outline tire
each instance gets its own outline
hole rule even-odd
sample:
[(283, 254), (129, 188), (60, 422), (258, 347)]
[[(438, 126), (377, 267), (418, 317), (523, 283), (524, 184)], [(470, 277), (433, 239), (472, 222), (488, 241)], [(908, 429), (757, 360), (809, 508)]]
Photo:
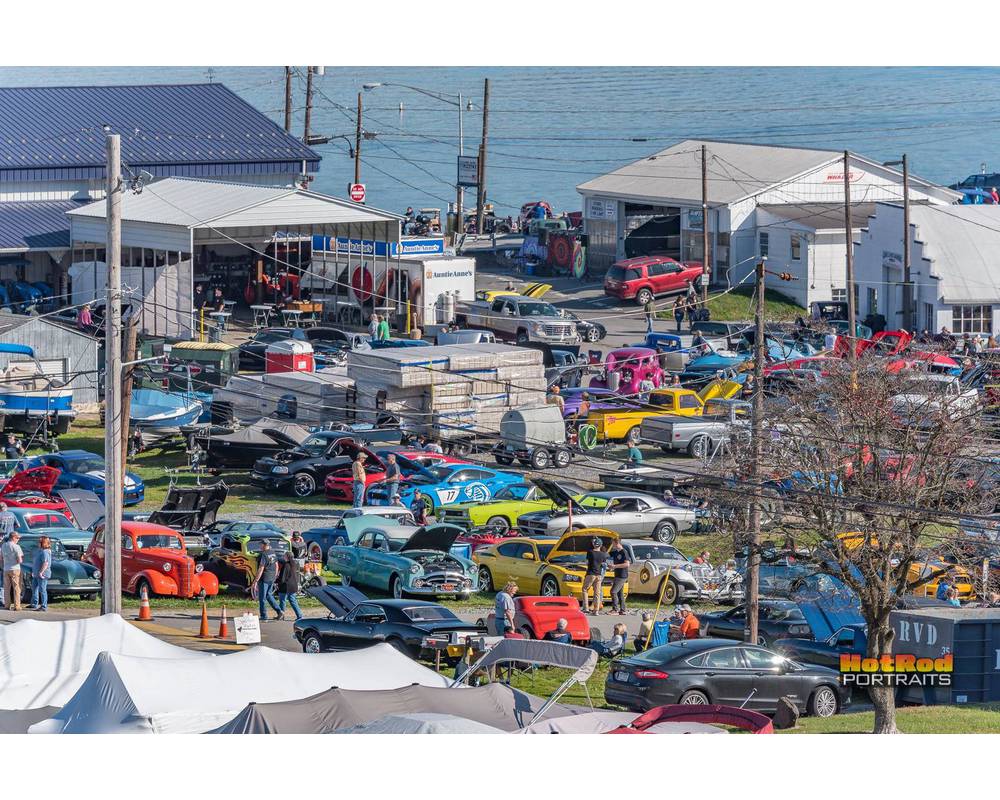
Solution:
[(684, 705), (706, 705), (710, 703), (708, 696), (703, 691), (697, 690), (690, 690), (683, 693), (679, 700), (679, 704)]
[(808, 712), (810, 716), (825, 718), (834, 716), (839, 710), (839, 699), (836, 691), (828, 686), (821, 686), (815, 690), (809, 700), (808, 707)]
[(302, 498), (312, 496), (317, 490), (317, 483), (315, 477), (306, 471), (294, 474), (291, 486), (292, 493), (294, 496)]
[(385, 642), (394, 648), (394, 649), (412, 659), (413, 655), (405, 643), (400, 638), (392, 637)]
[(706, 435), (697, 435), (692, 439), (687, 448), (687, 452), (690, 457), (701, 460), (707, 458), (710, 448), (710, 441)]
[(641, 426), (636, 425), (627, 432), (625, 439), (626, 444), (637, 447), (641, 441)]
[(596, 326), (592, 326), (587, 329), (586, 337), (585, 338), (588, 343), (598, 343), (601, 339), (600, 330)]
[(325, 560), (322, 548), (318, 542), (310, 542), (307, 547), (307, 551), (310, 561), (314, 561), (323, 563)]
[(663, 544), (672, 544), (675, 540), (677, 536), (677, 529), (673, 522), (666, 520), (661, 520), (654, 529), (651, 537), (656, 541)]
[(307, 654), (317, 654), (323, 652), (322, 643), (320, 637), (314, 632), (307, 633), (302, 642), (303, 652)]
[(320, 587), (326, 585), (326, 579), (318, 575), (313, 575), (303, 582), (299, 594), (307, 594), (306, 590), (310, 588)]
[(533, 450), (530, 458), (530, 462), (533, 469), (541, 471), (547, 469), (551, 463), (551, 459), (547, 450), (540, 447)]
[(494, 584), (492, 575), (490, 571), (487, 567), (482, 566), (479, 570), (479, 591), (482, 593), (490, 594), (494, 592)]
[(141, 598), (143, 586), (146, 588), (147, 597), (152, 598), (154, 594), (151, 586), (145, 578), (141, 578), (136, 582), (135, 589), (135, 596)]
[(510, 521), (505, 517), (501, 515), (496, 515), (489, 518), (485, 526), (500, 535), (508, 533), (512, 527)]
[(765, 648), (770, 647), (770, 643), (765, 635), (761, 634), (758, 634), (757, 641), (758, 645)]
[(547, 597), (555, 597), (560, 595), (559, 585), (557, 579), (550, 575), (546, 575), (543, 579), (540, 586), (540, 595)]
[(525, 625), (520, 628), (518, 632), (527, 639), (532, 639), (536, 638), (533, 634), (532, 630), (529, 626)]
[(571, 463), (572, 455), (570, 451), (564, 448), (558, 448), (556, 451), (553, 459), (555, 466), (561, 469), (566, 467)]
[(679, 588), (676, 582), (673, 578), (665, 578), (666, 588), (661, 582), (660, 590), (662, 593), (662, 602), (663, 602), (669, 605), (675, 604), (679, 596)]
[(396, 575), (392, 575), (389, 584), (389, 591), (393, 598), (398, 599), (402, 599), (404, 595), (401, 579)]
[(519, 346), (526, 346), (530, 340), (527, 332), (523, 330), (518, 330), (515, 339), (516, 344)]
[(654, 296), (651, 290), (647, 288), (641, 288), (636, 295), (636, 301), (637, 305), (642, 306), (654, 299)]
[(506, 456), (497, 455), (495, 458), (496, 462), (501, 465), (506, 466), (513, 464), (514, 458), (510, 456)]

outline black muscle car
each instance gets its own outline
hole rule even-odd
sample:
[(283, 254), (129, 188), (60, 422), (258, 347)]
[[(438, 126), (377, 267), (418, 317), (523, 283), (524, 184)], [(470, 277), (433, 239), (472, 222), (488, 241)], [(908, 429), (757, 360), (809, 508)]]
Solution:
[(307, 497), (323, 490), (326, 477), (336, 469), (350, 466), (360, 451), (367, 454), (366, 467), (370, 469), (384, 466), (375, 453), (359, 444), (355, 439), (336, 431), (321, 431), (311, 435), (299, 445), (270, 457), (259, 458), (255, 463), (250, 475), (250, 484), (269, 491), (287, 491), (299, 497)]
[(487, 632), (484, 626), (462, 621), (450, 610), (435, 602), (405, 599), (370, 600), (353, 587), (324, 586), (310, 589), (309, 593), (331, 611), (326, 618), (311, 617), (298, 620), (294, 623), (294, 636), (301, 644), (305, 653), (363, 648), (378, 643), (387, 643), (414, 659), (434, 654), (426, 643), (432, 639), (458, 644), (468, 636), (485, 636)]

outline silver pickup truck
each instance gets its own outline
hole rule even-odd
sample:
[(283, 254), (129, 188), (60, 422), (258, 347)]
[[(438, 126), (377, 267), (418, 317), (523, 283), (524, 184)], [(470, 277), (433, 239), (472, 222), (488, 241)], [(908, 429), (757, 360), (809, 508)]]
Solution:
[(711, 399), (706, 405), (703, 414), (695, 416), (663, 415), (647, 417), (641, 423), (641, 441), (657, 444), (666, 452), (685, 450), (691, 457), (704, 458), (715, 452), (719, 446), (726, 446), (734, 435), (740, 435), (747, 430), (751, 408), (750, 402), (738, 400)]
[(562, 317), (557, 309), (549, 303), (527, 297), (507, 295), (495, 298), (491, 301), (480, 300), (459, 304), (456, 310), (456, 321), (465, 327), (492, 330), (498, 339), (511, 340), (522, 345), (532, 341), (553, 344), (575, 344), (581, 341), (574, 321)]

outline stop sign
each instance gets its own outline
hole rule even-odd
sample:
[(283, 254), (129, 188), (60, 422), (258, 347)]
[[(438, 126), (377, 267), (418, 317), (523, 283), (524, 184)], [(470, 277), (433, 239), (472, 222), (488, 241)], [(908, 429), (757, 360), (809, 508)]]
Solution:
[(365, 201), (366, 194), (365, 185), (360, 183), (355, 183), (349, 185), (349, 197), (353, 202), (362, 203)]

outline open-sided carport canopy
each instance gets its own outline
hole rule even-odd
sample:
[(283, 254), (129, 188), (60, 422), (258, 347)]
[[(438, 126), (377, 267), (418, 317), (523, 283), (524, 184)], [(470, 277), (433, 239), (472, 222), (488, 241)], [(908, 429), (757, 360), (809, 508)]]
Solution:
[[(142, 295), (144, 303), (175, 308), (178, 313), (190, 315), (193, 305), (193, 272), (191, 255), (200, 246), (243, 245), (252, 261), (261, 258), (268, 244), (283, 240), (309, 240), (318, 235), (394, 243), (399, 242), (401, 216), (298, 188), (280, 188), (185, 178), (167, 178), (145, 185), (140, 192), (126, 191), (122, 197), (121, 246), (167, 254), (162, 267), (177, 267), (171, 282), (176, 286), (177, 304), (152, 294), (162, 292), (164, 286), (148, 289), (147, 275), (129, 275), (128, 268), (123, 268), (123, 283)], [(68, 212), (74, 249), (103, 248), (106, 241), (106, 202), (102, 200)], [(377, 277), (390, 269), (389, 255), (359, 254), (350, 257)], [(77, 297), (77, 283), (81, 281), (96, 295), (107, 282), (102, 270), (95, 262), (90, 283), (85, 270), (74, 275), (74, 302), (84, 301)], [(311, 287), (316, 292), (335, 293), (335, 287), (316, 284)], [(150, 269), (134, 266), (143, 274)]]

